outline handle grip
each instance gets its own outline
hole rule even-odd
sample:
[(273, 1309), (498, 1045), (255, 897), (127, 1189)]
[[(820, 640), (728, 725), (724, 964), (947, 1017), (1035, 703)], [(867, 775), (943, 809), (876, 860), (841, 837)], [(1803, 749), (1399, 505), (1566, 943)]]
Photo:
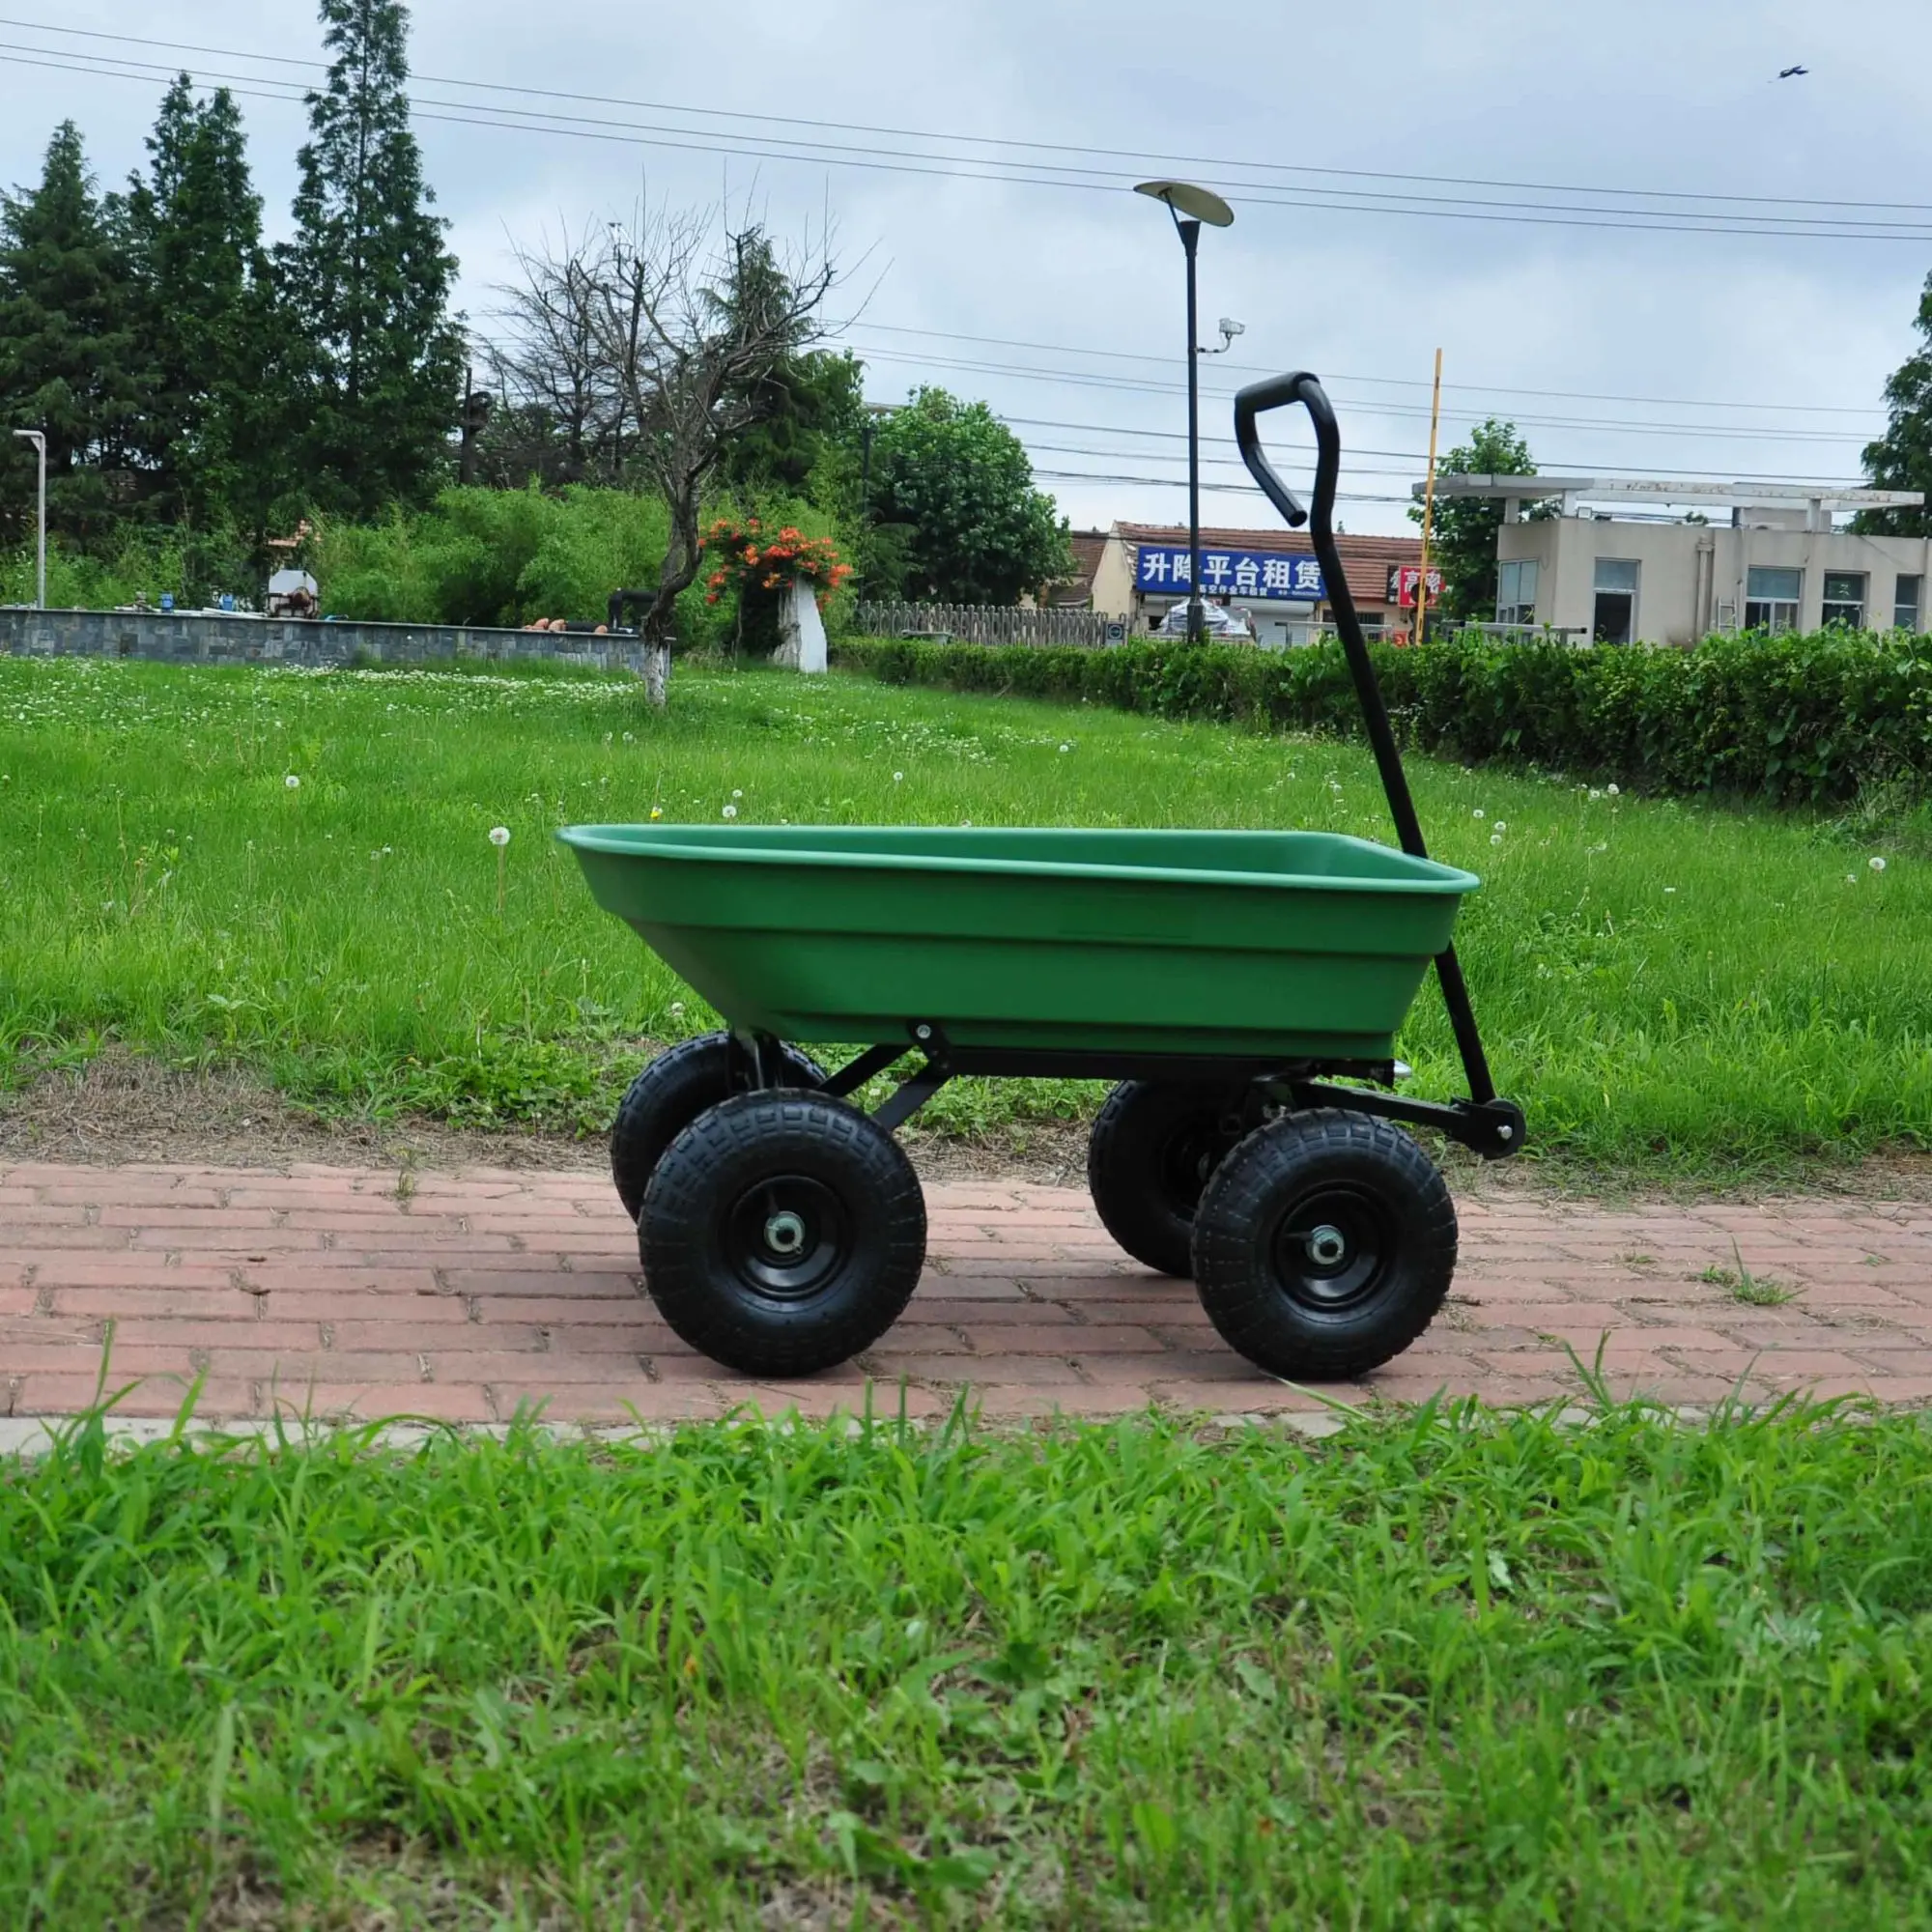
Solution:
[[(1340, 432), (1334, 411), (1318, 377), (1309, 371), (1296, 371), (1247, 385), (1236, 395), (1235, 416), (1237, 446), (1247, 469), (1292, 528), (1310, 525), (1319, 551), (1331, 536), (1340, 468)], [(1257, 418), (1269, 411), (1298, 403), (1307, 409), (1316, 434), (1318, 454), (1312, 515), (1275, 470), (1262, 446)]]

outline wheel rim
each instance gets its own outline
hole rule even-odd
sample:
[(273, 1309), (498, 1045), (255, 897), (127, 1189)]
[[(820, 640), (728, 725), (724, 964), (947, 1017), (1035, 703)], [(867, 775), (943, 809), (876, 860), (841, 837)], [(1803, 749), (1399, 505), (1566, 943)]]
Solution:
[(728, 1264), (746, 1285), (776, 1299), (796, 1300), (816, 1293), (839, 1270), (852, 1249), (853, 1222), (839, 1197), (823, 1182), (802, 1175), (783, 1175), (763, 1180), (741, 1196), (726, 1218), (724, 1245)]
[(1240, 1137), (1238, 1121), (1231, 1127), (1221, 1114), (1205, 1112), (1184, 1122), (1162, 1147), (1157, 1164), (1156, 1180), (1161, 1200), (1178, 1218), (1190, 1223), (1195, 1217), (1202, 1194), (1213, 1173)]
[(1272, 1270), (1280, 1289), (1301, 1307), (1322, 1314), (1344, 1314), (1372, 1299), (1382, 1285), (1395, 1253), (1395, 1230), (1386, 1206), (1368, 1190), (1343, 1184), (1328, 1184), (1302, 1194), (1280, 1218), (1270, 1242)]

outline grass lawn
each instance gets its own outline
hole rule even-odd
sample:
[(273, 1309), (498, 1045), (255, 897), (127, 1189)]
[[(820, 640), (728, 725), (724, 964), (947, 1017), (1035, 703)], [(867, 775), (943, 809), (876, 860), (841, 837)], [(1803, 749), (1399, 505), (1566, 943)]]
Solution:
[(526, 1437), (372, 1452), (344, 1436), (289, 1451), (157, 1445), (117, 1457), (83, 1424), (49, 1461), (0, 1468), (0, 1913), (8, 1926), (813, 1926), (1900, 1927), (1932, 1916), (1932, 1432), (1916, 1416), (1836, 1421), (1794, 1410), (1690, 1430), (1634, 1408), (1605, 1408), (1588, 1428), (1473, 1412), (1360, 1420), (1321, 1445), (1249, 1430), (1215, 1441), (1153, 1420), (1033, 1435), (710, 1427), (607, 1452)]
[[(552, 831), (562, 822), (642, 817), (808, 821), (1318, 827), (1388, 837), (1368, 755), (1353, 746), (862, 683), (679, 669), (668, 717), (651, 714), (629, 680), (412, 672), (309, 674), (0, 660), (0, 1080), (119, 1041), (184, 1061), (231, 1061), (262, 1071), (298, 1099), (347, 1112), (421, 1109), (461, 1122), (534, 1121), (601, 1130), (645, 1039), (676, 1037), (712, 1018), (621, 925), (598, 913)], [(1414, 782), (1434, 849), (1486, 877), (1464, 915), (1461, 943), (1502, 1089), (1526, 1102), (1543, 1154), (1634, 1179), (1780, 1172), (1925, 1136), (1932, 1118), (1932, 866), (1882, 836), (1765, 812), (1600, 796), (1560, 782), (1416, 761)], [(961, 1131), (1092, 1105), (1088, 1090), (1036, 1083), (949, 1090), (935, 1114)], [(1422, 1092), (1448, 1094), (1459, 1077), (1433, 988), (1402, 1043)], [(493, 825), (512, 830), (499, 895)]]

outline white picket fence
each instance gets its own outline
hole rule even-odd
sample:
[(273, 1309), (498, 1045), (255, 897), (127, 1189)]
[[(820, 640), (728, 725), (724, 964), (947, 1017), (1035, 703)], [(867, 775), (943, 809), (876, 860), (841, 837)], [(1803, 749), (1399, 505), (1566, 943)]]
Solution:
[(971, 606), (945, 604), (860, 604), (858, 625), (862, 635), (884, 638), (943, 636), (955, 640), (986, 644), (1100, 647), (1109, 642), (1109, 627), (1120, 627), (1122, 621), (1102, 612), (1077, 609)]

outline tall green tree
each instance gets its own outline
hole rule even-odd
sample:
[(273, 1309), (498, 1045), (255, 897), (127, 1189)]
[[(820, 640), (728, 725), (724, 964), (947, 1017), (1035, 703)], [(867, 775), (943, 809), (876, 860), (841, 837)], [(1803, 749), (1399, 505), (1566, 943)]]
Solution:
[[(1439, 568), (1442, 574), (1441, 613), (1451, 620), (1493, 618), (1497, 585), (1497, 537), (1506, 511), (1503, 501), (1469, 497), (1438, 497), (1435, 503), (1431, 541), (1432, 569)], [(1438, 465), (1439, 475), (1535, 475), (1532, 453), (1513, 423), (1491, 417), (1477, 428), (1466, 442), (1452, 448)], [(1525, 507), (1526, 516), (1538, 521), (1554, 513), (1552, 505), (1539, 502)], [(1406, 512), (1415, 524), (1423, 521), (1420, 506)]]
[[(77, 128), (67, 121), (53, 134), (39, 186), (0, 199), (0, 428), (43, 428), (47, 438), (50, 523), (82, 540), (101, 533), (133, 486), (134, 441), (142, 404), (131, 279), (123, 244), (95, 190)], [(32, 496), (17, 485), (32, 474), (28, 446), (7, 435), (0, 462), (9, 480), (3, 498), (15, 513)]]
[(1069, 573), (1072, 566), (1065, 523), (1051, 497), (1034, 487), (1030, 458), (1017, 438), (981, 403), (963, 403), (941, 388), (922, 387), (909, 404), (888, 416), (875, 434), (870, 483), (870, 519), (882, 526), (867, 549), (867, 588), (888, 590), (879, 563), (891, 555), (904, 595), (945, 602), (1006, 605)]
[[(1914, 323), (1920, 344), (1885, 384), (1888, 423), (1886, 434), (1865, 446), (1861, 460), (1873, 487), (1922, 492), (1932, 500), (1932, 277), (1927, 277)], [(1921, 536), (1932, 533), (1932, 511), (1922, 507), (1861, 512), (1852, 527), (1862, 533)]]
[(154, 501), (167, 519), (207, 522), (226, 516), (258, 527), (286, 477), (272, 408), (276, 372), (282, 361), (270, 262), (262, 243), (262, 203), (252, 184), (241, 113), (226, 88), (198, 104), (189, 75), (182, 74), (169, 90), (150, 140), (150, 172), (129, 184), (126, 220), (140, 284), (142, 347), (148, 384), (145, 440), (155, 471)]
[(421, 499), (439, 478), (462, 403), (463, 349), (447, 309), (457, 263), (447, 250), (409, 121), (406, 7), (398, 0), (320, 0), (325, 42), (333, 61), (324, 89), (308, 97), (310, 138), (298, 154), (300, 180), (294, 206), (297, 238), (276, 252), (283, 297), (306, 351), (294, 391), (307, 475), (316, 500), (340, 511), (367, 516), (395, 501)]

